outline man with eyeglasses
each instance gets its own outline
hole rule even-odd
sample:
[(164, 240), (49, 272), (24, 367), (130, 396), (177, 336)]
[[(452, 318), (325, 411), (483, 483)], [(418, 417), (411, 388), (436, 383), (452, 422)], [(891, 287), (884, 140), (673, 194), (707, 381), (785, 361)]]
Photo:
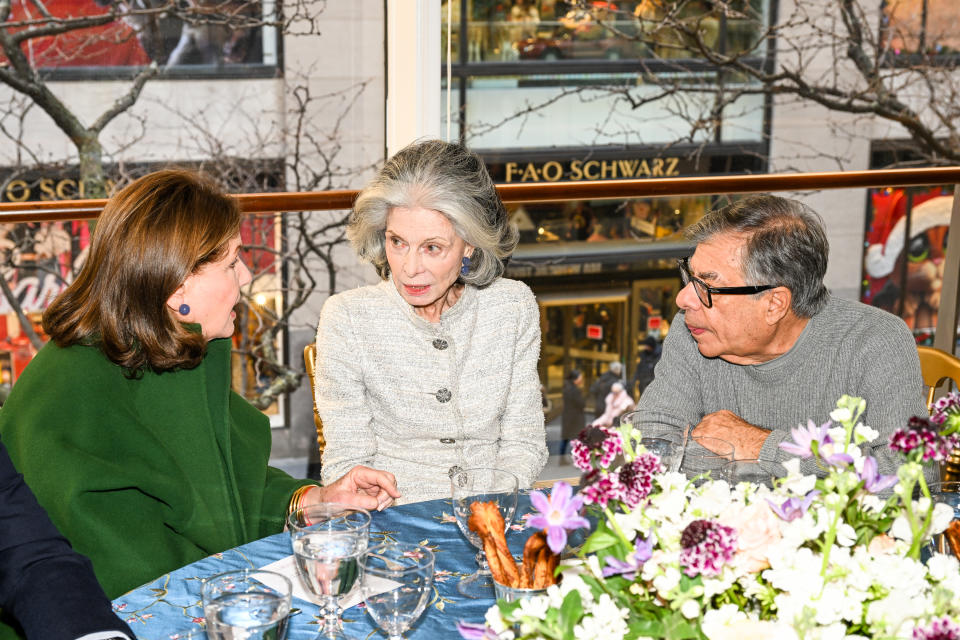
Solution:
[(686, 232), (696, 246), (693, 256), (678, 263), (684, 285), (676, 299), (680, 310), (670, 328), (653, 380), (639, 401), (640, 428), (694, 426), (693, 435), (717, 437), (734, 445), (736, 458), (781, 461), (793, 457), (779, 449), (780, 442), (791, 440), (790, 429), (813, 419), (818, 425), (826, 421), (842, 394), (865, 397), (867, 405), (864, 423), (881, 432), (870, 451), (888, 473), (897, 466), (886, 445), (893, 430), (925, 412), (922, 380), (915, 342), (902, 319), (868, 305), (831, 296), (823, 283), (829, 247), (821, 218), (803, 203), (774, 196), (755, 196), (708, 214)]

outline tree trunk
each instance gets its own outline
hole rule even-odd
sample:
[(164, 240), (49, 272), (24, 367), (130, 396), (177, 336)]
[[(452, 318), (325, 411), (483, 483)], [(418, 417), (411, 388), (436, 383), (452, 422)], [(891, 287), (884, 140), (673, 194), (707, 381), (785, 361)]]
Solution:
[(107, 197), (102, 161), (102, 147), (96, 135), (92, 134), (82, 140), (76, 142), (79, 158), (79, 174), (80, 192), (84, 198), (103, 198)]

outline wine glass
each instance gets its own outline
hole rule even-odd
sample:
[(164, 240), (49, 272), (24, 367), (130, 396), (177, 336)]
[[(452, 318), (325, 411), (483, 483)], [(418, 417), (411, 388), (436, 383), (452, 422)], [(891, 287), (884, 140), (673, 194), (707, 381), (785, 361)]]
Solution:
[(518, 479), (513, 473), (493, 468), (473, 468), (458, 471), (451, 478), (451, 482), (454, 516), (461, 531), (473, 545), (479, 549), (476, 558), (479, 568), (475, 573), (460, 580), (457, 587), (458, 592), (469, 598), (490, 598), (493, 594), (493, 580), (485, 555), (481, 538), (467, 526), (471, 512), (470, 505), (475, 502), (495, 502), (504, 520), (506, 533), (516, 513), (518, 497)]
[(291, 581), (281, 574), (257, 569), (244, 569), (218, 574), (204, 580), (201, 589), (201, 596), (206, 624), (207, 637), (211, 640), (281, 640), (285, 635), (286, 625), (282, 623), (290, 612), (292, 586)]
[[(401, 635), (421, 616), (431, 597), (435, 563), (433, 552), (425, 546), (399, 542), (387, 542), (369, 550), (364, 561), (364, 593), (366, 609), (377, 625), (387, 633), (390, 640), (401, 640)], [(397, 585), (383, 593), (381, 584), (384, 580), (393, 582)]]
[(323, 618), (323, 625), (317, 638), (343, 639), (348, 637), (343, 633), (339, 597), (348, 593), (362, 578), (362, 561), (368, 545), (370, 517), (369, 512), (361, 508), (337, 503), (319, 503), (298, 509), (291, 513), (287, 520), (298, 575), (305, 588), (317, 598)]

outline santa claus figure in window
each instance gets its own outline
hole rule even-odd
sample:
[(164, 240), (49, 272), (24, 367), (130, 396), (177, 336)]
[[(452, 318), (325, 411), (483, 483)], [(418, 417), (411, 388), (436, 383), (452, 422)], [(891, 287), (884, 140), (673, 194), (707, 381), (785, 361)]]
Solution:
[(865, 258), (866, 290), (864, 296), (866, 302), (901, 316), (916, 335), (931, 332), (936, 328), (952, 202), (952, 196), (942, 196), (935, 193), (915, 196), (910, 218), (909, 241), (905, 242), (907, 218), (901, 190), (886, 190), (873, 195), (874, 219), (868, 234), (868, 247)]

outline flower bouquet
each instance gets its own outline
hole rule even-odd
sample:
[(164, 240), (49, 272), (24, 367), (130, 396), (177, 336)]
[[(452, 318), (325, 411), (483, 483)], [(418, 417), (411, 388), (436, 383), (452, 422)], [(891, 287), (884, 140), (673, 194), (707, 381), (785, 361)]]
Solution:
[[(640, 434), (630, 426), (587, 429), (573, 445), (574, 462), (585, 472), (579, 496), (600, 520), (575, 557), (560, 564), (563, 581), (540, 596), (517, 602), (500, 602), (488, 611), (484, 625), (461, 628), (464, 637), (506, 640), (514, 637), (571, 640), (635, 638), (777, 639), (908, 638), (925, 640), (960, 638), (960, 563), (954, 555), (932, 552), (930, 537), (945, 530), (954, 518), (953, 508), (933, 501), (922, 464), (943, 459), (958, 442), (960, 397), (954, 395), (939, 402), (931, 419), (914, 419), (891, 437), (890, 448), (905, 458), (895, 475), (881, 475), (877, 459), (863, 454), (858, 445), (877, 439), (879, 433), (858, 421), (866, 406), (862, 399), (843, 396), (826, 424), (801, 426), (792, 430), (793, 441), (780, 446), (797, 457), (784, 463), (788, 475), (767, 486), (710, 479), (697, 483), (665, 470), (656, 456), (639, 446)], [(817, 464), (817, 475), (800, 472), (801, 458)]]

